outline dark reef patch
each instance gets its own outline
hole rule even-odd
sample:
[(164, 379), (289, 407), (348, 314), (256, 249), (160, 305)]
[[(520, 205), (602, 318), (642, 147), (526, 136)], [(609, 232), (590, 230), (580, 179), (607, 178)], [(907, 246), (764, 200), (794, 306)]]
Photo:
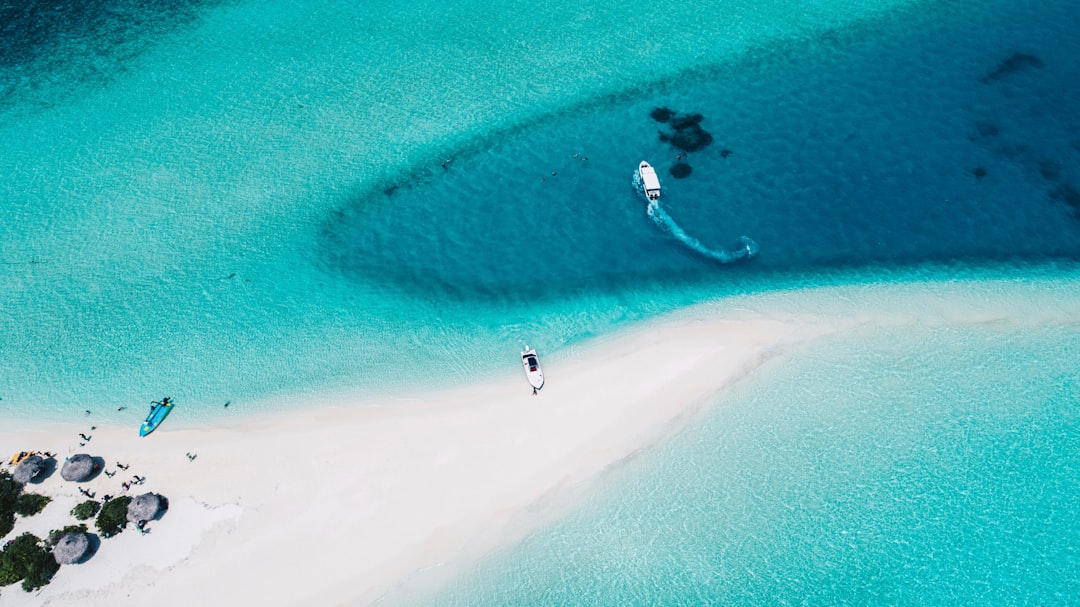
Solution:
[(670, 174), (677, 179), (682, 179), (688, 177), (692, 172), (692, 168), (688, 163), (680, 162), (673, 165), (669, 170)]
[(734, 153), (732, 150), (728, 149), (725, 149), (721, 150), (720, 155), (723, 158), (727, 158), (733, 154)]
[(670, 144), (687, 152), (696, 152), (711, 144), (713, 140), (712, 135), (700, 127), (701, 126), (696, 124), (691, 127), (680, 130), (670, 137)]
[(1003, 61), (992, 71), (980, 78), (979, 81), (985, 84), (994, 82), (1010, 76), (1030, 68), (1041, 68), (1043, 64), (1042, 60), (1037, 56), (1033, 54), (1023, 53), (1015, 53)]
[(224, 4), (230, 0), (92, 0), (73, 2), (53, 0), (13, 0), (0, 6), (0, 109), (27, 100), (46, 106), (56, 103), (74, 92), (75, 87), (106, 82), (129, 61), (157, 43), (165, 33), (194, 22), (203, 10), (211, 6)]
[(981, 180), (983, 178), (987, 175), (986, 169), (982, 167), (977, 167), (971, 171), (976, 178)]
[[(673, 146), (687, 152), (695, 152), (709, 145), (714, 141), (711, 134), (701, 127), (701, 122), (705, 119), (701, 113), (679, 114), (667, 108), (657, 108), (669, 113), (663, 114), (670, 122), (672, 132), (657, 132), (660, 141), (669, 143)], [(651, 114), (655, 120), (656, 109)]]
[(1070, 184), (1063, 184), (1048, 193), (1051, 199), (1066, 203), (1071, 207), (1079, 219), (1080, 217), (1080, 190)]
[(662, 123), (667, 123), (674, 117), (675, 113), (674, 111), (666, 107), (658, 107), (650, 112), (650, 116), (654, 121)]

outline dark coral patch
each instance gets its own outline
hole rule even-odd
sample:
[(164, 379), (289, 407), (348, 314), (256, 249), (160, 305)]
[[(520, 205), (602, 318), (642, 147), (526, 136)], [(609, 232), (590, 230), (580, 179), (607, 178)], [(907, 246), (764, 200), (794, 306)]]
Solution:
[(1049, 194), (1051, 198), (1065, 203), (1072, 207), (1075, 212), (1080, 214), (1080, 191), (1070, 184), (1063, 184), (1053, 190)]
[(691, 126), (677, 131), (670, 139), (671, 144), (687, 152), (695, 152), (707, 146), (712, 143), (713, 139), (712, 135), (703, 129), (697, 123)]
[(1002, 61), (993, 71), (978, 79), (983, 83), (989, 83), (997, 81), (1029, 68), (1041, 68), (1043, 64), (1042, 60), (1038, 57), (1032, 54), (1022, 53), (1015, 53)]
[(704, 120), (704, 116), (698, 113), (681, 115), (675, 113), (667, 108), (658, 108), (672, 113), (664, 115), (670, 119), (671, 133), (658, 132), (660, 141), (669, 143), (673, 146), (687, 152), (695, 152), (712, 143), (713, 139), (712, 135), (703, 129), (700, 123)]
[(972, 170), (972, 174), (978, 179), (982, 179), (987, 175), (987, 171), (982, 167), (977, 167)]
[(721, 150), (720, 154), (722, 158), (726, 158), (732, 155), (733, 151), (728, 149), (725, 149)]
[(664, 123), (669, 122), (674, 117), (675, 113), (673, 110), (665, 107), (660, 107), (650, 111), (650, 116), (654, 121)]
[(692, 167), (686, 163), (681, 162), (673, 165), (669, 170), (670, 174), (677, 179), (682, 179), (688, 177), (692, 172)]

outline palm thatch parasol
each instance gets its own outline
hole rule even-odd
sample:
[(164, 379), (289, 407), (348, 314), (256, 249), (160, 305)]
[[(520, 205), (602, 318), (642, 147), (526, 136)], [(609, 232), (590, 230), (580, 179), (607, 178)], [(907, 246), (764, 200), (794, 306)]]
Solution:
[(45, 461), (41, 456), (35, 455), (31, 455), (20, 462), (13, 472), (12, 477), (14, 481), (22, 484), (26, 484), (45, 469)]
[(66, 460), (61, 470), (61, 476), (64, 480), (76, 482), (85, 482), (94, 476), (98, 470), (98, 465), (90, 455), (86, 454), (76, 454)]
[(158, 494), (152, 493), (146, 493), (135, 497), (129, 504), (127, 511), (127, 520), (136, 523), (140, 521), (152, 521), (164, 508), (164, 498)]
[(54, 558), (58, 564), (72, 564), (80, 561), (88, 552), (90, 548), (90, 540), (88, 534), (77, 532), (72, 532), (66, 534), (60, 539), (52, 550)]

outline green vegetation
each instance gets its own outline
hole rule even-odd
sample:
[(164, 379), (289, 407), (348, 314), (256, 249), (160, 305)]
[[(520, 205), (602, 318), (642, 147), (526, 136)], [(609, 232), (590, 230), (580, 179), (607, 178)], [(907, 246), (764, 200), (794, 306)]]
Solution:
[(42, 511), (52, 499), (44, 495), (29, 493), (23, 493), (16, 498), (15, 512), (21, 516), (31, 516), (37, 514)]
[(8, 471), (0, 470), (0, 538), (10, 534), (11, 530), (15, 528), (15, 515), (31, 516), (40, 512), (51, 499), (35, 494), (23, 494), (23, 485), (16, 483)]
[(78, 520), (87, 520), (94, 517), (98, 512), (101, 506), (101, 504), (95, 500), (87, 500), (80, 503), (72, 509), (71, 514)]
[(51, 500), (46, 496), (28, 493), (23, 494), (23, 485), (14, 481), (10, 473), (6, 471), (0, 471), (0, 537), (5, 536), (13, 530), (16, 514), (23, 516), (31, 516), (40, 512)]
[(16, 506), (18, 497), (22, 490), (22, 486), (14, 481), (11, 476), (7, 471), (0, 471), (0, 538), (11, 532), (14, 527)]
[(24, 533), (16, 538), (5, 548), (0, 553), (0, 586), (6, 586), (22, 580), (22, 588), (28, 592), (46, 585), (51, 579), (60, 566), (42, 543), (40, 539), (29, 533)]
[(85, 524), (80, 524), (76, 525), (70, 525), (58, 530), (51, 530), (46, 540), (46, 546), (51, 549), (53, 547), (59, 542), (61, 538), (69, 533), (87, 533), (87, 528)]
[(103, 538), (108, 538), (121, 532), (127, 524), (127, 508), (132, 498), (128, 496), (123, 496), (109, 500), (103, 505), (96, 519), (96, 526)]

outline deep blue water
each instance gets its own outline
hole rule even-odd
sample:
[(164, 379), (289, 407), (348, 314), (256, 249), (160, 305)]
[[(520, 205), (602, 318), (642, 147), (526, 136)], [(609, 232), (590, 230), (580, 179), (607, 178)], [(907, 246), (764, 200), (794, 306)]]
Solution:
[[(488, 300), (514, 292), (532, 297), (562, 298), (584, 290), (618, 290), (644, 284), (722, 283), (781, 272), (805, 272), (866, 264), (903, 265), (930, 261), (1039, 261), (1080, 257), (1080, 145), (1080, 41), (1068, 27), (1071, 2), (1050, 7), (997, 3), (984, 11), (952, 5), (904, 15), (894, 23), (866, 25), (747, 54), (744, 58), (544, 119), (499, 142), (484, 141), (442, 170), (361, 197), (327, 221), (322, 244), (326, 262), (358, 282), (388, 283), (411, 293)], [(663, 206), (675, 221), (706, 246), (722, 248), (744, 233), (761, 244), (761, 255), (751, 263), (725, 267), (680, 245), (647, 219), (630, 183), (632, 170), (642, 157), (657, 165), (664, 183)], [(705, 116), (702, 125), (714, 138), (712, 145), (688, 155), (693, 174), (679, 181), (666, 173), (682, 152), (657, 136), (672, 129), (648, 116), (656, 106)], [(1059, 11), (1056, 18), (1041, 16), (1043, 8)]]

